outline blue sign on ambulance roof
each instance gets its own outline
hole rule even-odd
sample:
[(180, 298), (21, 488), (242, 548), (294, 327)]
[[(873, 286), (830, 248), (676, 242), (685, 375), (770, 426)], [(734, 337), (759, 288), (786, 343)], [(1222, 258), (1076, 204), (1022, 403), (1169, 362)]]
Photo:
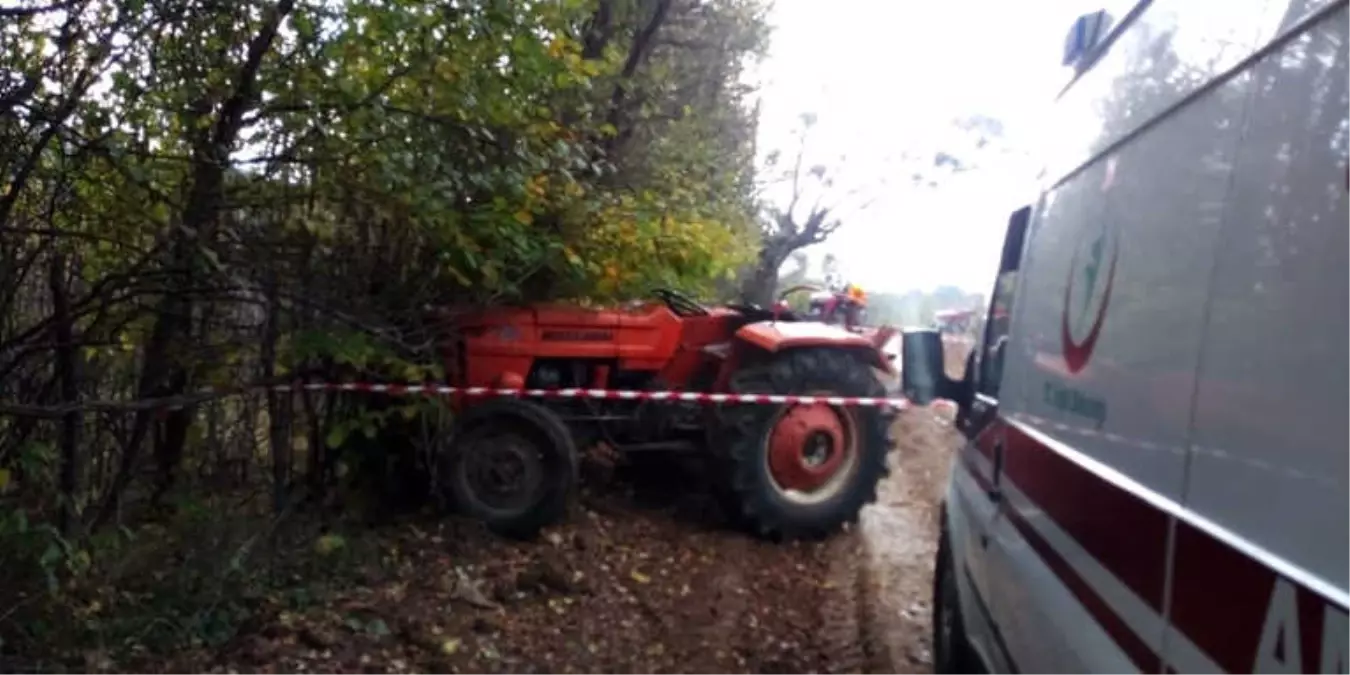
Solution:
[(1104, 9), (1078, 17), (1075, 21), (1066, 37), (1062, 64), (1066, 66), (1077, 66), (1085, 57), (1089, 55), (1110, 29), (1111, 17)]

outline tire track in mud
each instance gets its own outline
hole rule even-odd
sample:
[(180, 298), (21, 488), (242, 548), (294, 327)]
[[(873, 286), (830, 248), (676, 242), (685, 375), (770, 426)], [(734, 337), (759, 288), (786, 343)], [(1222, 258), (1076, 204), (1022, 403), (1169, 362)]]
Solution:
[(860, 533), (854, 558), (857, 571), (854, 586), (854, 592), (857, 599), (855, 610), (859, 626), (858, 634), (860, 645), (864, 658), (856, 672), (875, 673), (890, 673), (895, 670), (891, 665), (892, 659), (886, 646), (886, 641), (879, 628), (878, 604), (873, 596), (874, 580), (875, 576), (867, 558), (867, 545), (864, 537)]
[[(734, 640), (730, 639), (737, 631), (746, 614), (747, 607), (744, 576), (739, 566), (729, 565), (724, 567), (711, 584), (714, 619), (702, 629), (701, 636), (704, 644), (721, 645), (718, 649), (731, 651), (736, 648)], [(732, 538), (728, 543), (727, 558), (731, 560), (745, 560), (748, 547), (748, 542)]]
[(865, 605), (861, 597), (862, 586), (860, 581), (865, 570), (862, 560), (862, 543), (854, 528), (834, 536), (829, 545), (829, 558), (831, 562), (825, 586), (831, 592), (826, 595), (820, 611), (822, 628), (820, 638), (822, 650), (828, 655), (826, 672), (833, 673), (870, 672), (871, 651), (867, 637), (866, 618), (861, 611)]
[(916, 410), (903, 413), (897, 421), (894, 435), (898, 442), (890, 455), (891, 475), (879, 486), (877, 502), (867, 507), (861, 515), (856, 559), (860, 561), (858, 584), (860, 641), (871, 657), (860, 668), (870, 672), (903, 673), (932, 672), (931, 620), (932, 563), (936, 552), (937, 508), (945, 486), (951, 447), (956, 441), (953, 430), (931, 411)]

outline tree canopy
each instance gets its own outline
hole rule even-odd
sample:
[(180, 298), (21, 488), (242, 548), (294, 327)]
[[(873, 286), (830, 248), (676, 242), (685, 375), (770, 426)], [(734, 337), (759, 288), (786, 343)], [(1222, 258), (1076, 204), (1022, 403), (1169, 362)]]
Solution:
[(419, 379), (438, 375), (426, 308), (554, 300), (606, 302), (644, 294), (654, 284), (711, 294), (754, 255), (757, 233), (754, 193), (755, 110), (742, 72), (762, 54), (768, 35), (760, 0), (345, 0), (19, 0), (0, 7), (0, 533), (8, 559), (38, 561), (48, 575), (79, 548), (61, 547), (50, 557), (35, 523), (51, 523), (67, 543), (130, 517), (137, 506), (169, 504), (187, 479), (220, 481), (251, 464), (269, 465), (278, 508), (300, 484), (321, 485), (333, 475), (321, 449), (374, 422), (369, 418), (342, 419), (328, 398), (243, 394), (247, 386), (326, 368), (380, 366), (395, 377)]

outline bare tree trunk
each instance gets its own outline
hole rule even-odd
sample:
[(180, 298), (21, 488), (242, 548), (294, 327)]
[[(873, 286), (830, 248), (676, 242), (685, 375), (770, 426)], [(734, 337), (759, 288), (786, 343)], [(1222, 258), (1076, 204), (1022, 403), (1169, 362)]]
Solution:
[[(222, 104), (214, 123), (194, 141), (191, 180), (180, 223), (173, 233), (173, 251), (170, 261), (171, 283), (178, 282), (190, 288), (191, 270), (195, 263), (198, 243), (210, 243), (214, 223), (223, 201), (226, 170), (230, 165), (229, 155), (244, 125), (246, 113), (257, 104), (257, 79), (264, 57), (271, 49), (281, 22), (294, 8), (295, 0), (280, 0), (267, 8), (259, 31), (250, 42), (231, 95)], [(186, 380), (182, 364), (170, 359), (169, 348), (174, 342), (189, 339), (193, 300), (188, 294), (169, 288), (160, 306), (157, 319), (148, 344), (138, 393), (142, 399), (155, 394), (165, 396), (179, 393)], [(131, 436), (126, 445), (117, 477), (94, 522), (96, 528), (111, 516), (131, 478), (142, 443), (149, 430), (151, 411), (137, 412)], [(196, 103), (197, 108), (209, 112), (214, 107), (209, 99)], [(176, 425), (173, 436), (165, 439), (169, 443), (178, 438)], [(180, 454), (182, 442), (175, 443)]]
[[(137, 398), (143, 399), (180, 393), (169, 386), (171, 380), (176, 380), (171, 362), (170, 347), (175, 338), (181, 334), (180, 326), (183, 314), (190, 310), (192, 304), (170, 288), (161, 302), (157, 319), (145, 349), (145, 354), (137, 389)], [(145, 437), (151, 432), (155, 411), (143, 409), (135, 413), (130, 433), (122, 449), (118, 469), (91, 525), (94, 530), (101, 527), (118, 509), (122, 495), (131, 480)], [(173, 261), (185, 261), (189, 244), (180, 233), (175, 240)]]
[(786, 257), (778, 252), (779, 246), (768, 245), (761, 249), (756, 266), (746, 280), (742, 290), (743, 302), (769, 308), (774, 303), (780, 269)]
[[(152, 508), (162, 508), (164, 498), (173, 488), (176, 481), (177, 471), (184, 455), (186, 439), (195, 411), (195, 407), (185, 407), (169, 412), (156, 439), (155, 450), (155, 457), (158, 475), (154, 493), (151, 498)], [(186, 389), (186, 373), (180, 369), (176, 374), (171, 389), (177, 393)]]
[[(266, 397), (269, 422), (269, 441), (273, 472), (274, 509), (279, 513), (287, 507), (289, 500), (288, 490), (292, 465), (290, 430), (290, 394), (284, 396), (269, 387)], [(267, 313), (261, 350), (262, 380), (268, 382), (272, 381), (275, 374), (276, 347), (280, 331), (280, 313), (276, 279), (274, 274), (267, 280)]]
[[(53, 305), (56, 366), (61, 403), (74, 406), (78, 402), (79, 394), (78, 365), (78, 350), (75, 343), (74, 321), (71, 315), (67, 279), (67, 260), (65, 254), (57, 252), (52, 255), (49, 272), (49, 284)], [(71, 410), (62, 417), (60, 424), (60, 460), (59, 485), (61, 493), (58, 524), (63, 536), (71, 536), (75, 531), (79, 518), (81, 500), (81, 459), (80, 450), (82, 415), (78, 410)]]
[(600, 0), (591, 18), (588, 22), (584, 34), (582, 59), (594, 60), (602, 58), (613, 34), (613, 0)]

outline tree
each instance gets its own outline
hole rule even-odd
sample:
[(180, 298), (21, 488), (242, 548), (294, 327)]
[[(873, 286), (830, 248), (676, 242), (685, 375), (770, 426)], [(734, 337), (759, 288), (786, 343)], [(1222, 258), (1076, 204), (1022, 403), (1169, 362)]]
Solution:
[[(781, 266), (795, 252), (814, 244), (822, 243), (843, 224), (837, 213), (864, 191), (858, 187), (838, 191), (832, 168), (824, 164), (806, 164), (810, 133), (817, 123), (816, 114), (804, 113), (800, 117), (795, 156), (786, 168), (779, 165), (781, 152), (771, 152), (766, 159), (764, 184), (761, 190), (787, 186), (786, 204), (780, 205), (770, 198), (763, 201), (760, 218), (760, 243), (756, 261), (744, 279), (742, 293), (745, 302), (766, 306), (772, 303)], [(852, 208), (865, 209), (867, 201), (861, 201)]]
[(588, 2), (473, 0), (446, 5), (414, 2), (287, 0), (142, 2), (135, 0), (22, 1), (0, 14), (0, 183), (0, 413), (0, 475), (14, 478), (0, 510), (23, 500), (35, 520), (59, 521), (67, 532), (93, 532), (201, 487), (183, 480), (185, 466), (209, 481), (264, 456), (273, 508), (286, 508), (297, 485), (320, 490), (333, 476), (330, 451), (393, 415), (350, 407), (333, 397), (244, 394), (251, 385), (315, 373), (418, 379), (440, 377), (435, 332), (425, 308), (558, 299), (609, 301), (644, 292), (655, 283), (708, 293), (754, 253), (754, 110), (740, 73), (761, 53), (768, 33), (759, 1), (595, 0)]
[[(624, 195), (601, 227), (589, 229), (583, 257), (622, 272), (603, 279), (599, 287), (610, 294), (622, 288), (643, 291), (652, 284), (684, 286), (703, 293), (715, 292), (718, 281), (726, 278), (751, 253), (754, 230), (754, 143), (756, 112), (748, 103), (752, 90), (741, 82), (744, 67), (762, 55), (767, 38), (763, 4), (755, 0), (737, 0), (717, 3), (644, 1), (629, 6), (609, 0), (599, 3), (588, 25), (585, 55), (600, 55), (618, 32), (612, 29), (614, 22), (631, 11), (644, 19), (624, 60), (623, 72), (642, 62), (648, 66), (616, 81), (603, 104), (609, 109), (601, 129), (606, 160), (613, 169), (606, 184)], [(628, 260), (608, 262), (610, 256), (621, 250)], [(686, 256), (701, 251), (721, 253), (718, 257)]]
[[(940, 144), (921, 144), (894, 152), (886, 172), (906, 176), (906, 181), (892, 183), (884, 176), (868, 176), (845, 183), (840, 175), (844, 157), (833, 163), (808, 163), (810, 134), (819, 121), (814, 113), (803, 113), (799, 119), (795, 155), (787, 166), (780, 165), (781, 152), (775, 151), (768, 155), (761, 173), (761, 203), (759, 249), (754, 265), (743, 272), (742, 295), (746, 302), (764, 305), (772, 302), (782, 265), (798, 251), (825, 241), (845, 222), (840, 214), (865, 210), (875, 202), (883, 189), (935, 189), (958, 174), (978, 170), (990, 156), (1005, 152), (1003, 123), (982, 114), (957, 118), (952, 121), (949, 135), (943, 137)], [(780, 199), (765, 194), (785, 185), (787, 193)]]

